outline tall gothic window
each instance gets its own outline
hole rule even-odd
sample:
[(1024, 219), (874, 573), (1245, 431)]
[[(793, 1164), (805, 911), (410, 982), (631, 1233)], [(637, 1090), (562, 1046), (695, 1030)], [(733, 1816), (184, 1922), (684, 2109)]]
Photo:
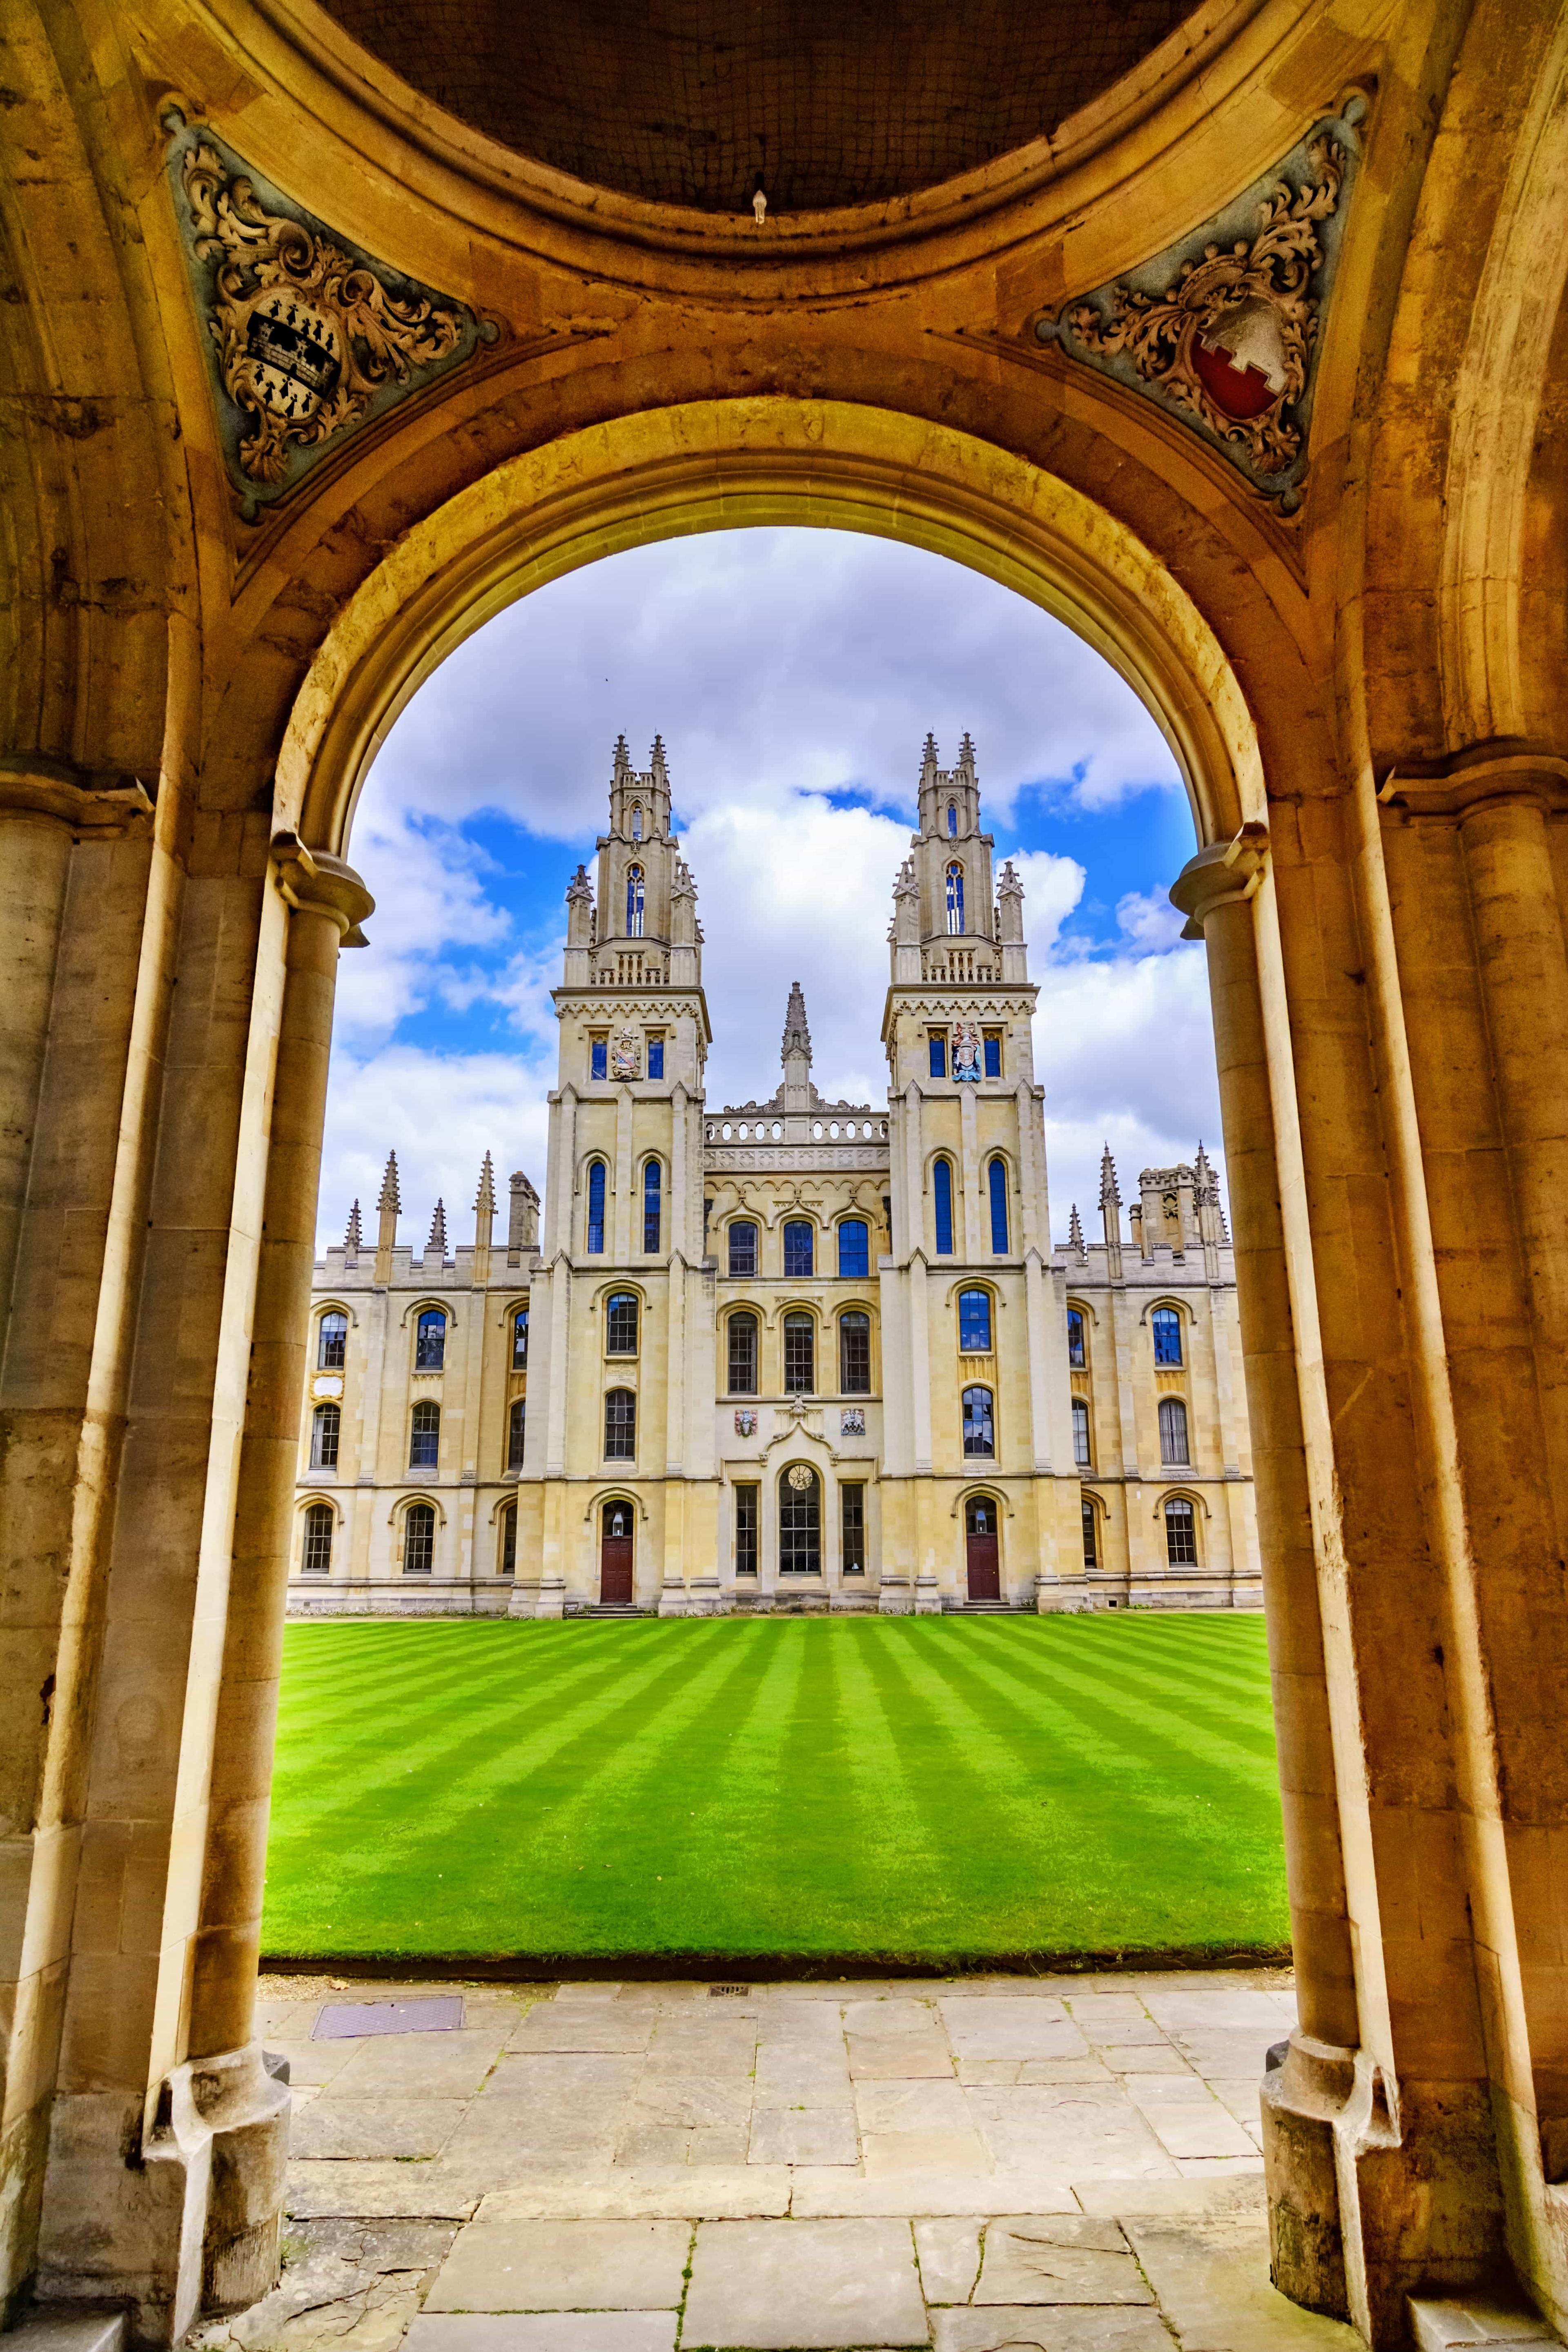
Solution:
[(839, 1497), (842, 1572), (847, 1576), (859, 1576), (865, 1573), (865, 1485), (861, 1481), (840, 1484)]
[(960, 1347), (962, 1352), (989, 1353), (992, 1347), (992, 1305), (990, 1293), (984, 1289), (970, 1289), (961, 1292), (959, 1299)]
[(1091, 1461), (1089, 1415), (1088, 1402), (1080, 1398), (1074, 1398), (1071, 1402), (1073, 1456), (1075, 1466), (1089, 1467)]
[(661, 1170), (659, 1160), (650, 1158), (645, 1165), (644, 1179), (644, 1218), (643, 1248), (646, 1253), (657, 1253), (660, 1247), (661, 1211)]
[(735, 1521), (735, 1572), (742, 1576), (755, 1576), (758, 1572), (759, 1504), (760, 1489), (756, 1484), (743, 1483), (734, 1486)]
[(1181, 1323), (1179, 1314), (1173, 1308), (1156, 1308), (1151, 1317), (1155, 1365), (1180, 1368), (1183, 1362)]
[(318, 1368), (325, 1370), (344, 1369), (346, 1352), (347, 1315), (340, 1310), (330, 1310), (321, 1317), (319, 1330)]
[(440, 1309), (428, 1309), (419, 1314), (416, 1329), (416, 1370), (442, 1370), (444, 1364), (447, 1317)]
[(1069, 1365), (1076, 1368), (1083, 1368), (1086, 1364), (1085, 1324), (1082, 1313), (1079, 1309), (1068, 1307), (1067, 1318), (1068, 1343)]
[(949, 837), (956, 837), (958, 831), (958, 813), (954, 803), (950, 802), (947, 810), (947, 830)]
[(731, 1276), (754, 1276), (757, 1271), (757, 1227), (753, 1222), (738, 1221), (730, 1224), (727, 1230), (728, 1255), (728, 1270)]
[(641, 866), (634, 865), (627, 871), (626, 892), (626, 935), (630, 938), (641, 938), (644, 934), (645, 898), (645, 877)]
[(512, 1370), (526, 1370), (528, 1355), (529, 1310), (525, 1307), (517, 1310), (513, 1318)]
[(408, 1506), (404, 1517), (404, 1573), (410, 1575), (428, 1575), (432, 1573), (436, 1515), (433, 1506), (426, 1503), (415, 1503)]
[(634, 803), (631, 826), (631, 833), (633, 840), (640, 842), (643, 837), (643, 812), (641, 803)]
[(1163, 1514), (1165, 1524), (1168, 1565), (1174, 1567), (1197, 1565), (1195, 1518), (1193, 1504), (1184, 1498), (1174, 1497), (1165, 1502)]
[(1009, 1246), (1006, 1162), (998, 1155), (989, 1161), (988, 1175), (992, 1250), (994, 1254), (1005, 1255)]
[(1002, 1075), (1002, 1034), (997, 1031), (986, 1031), (984, 1036), (984, 1071), (985, 1078), (999, 1078)]
[(505, 1577), (514, 1576), (516, 1568), (517, 1507), (514, 1502), (506, 1507), (500, 1517), (500, 1546), (499, 1566), (499, 1573)]
[(784, 1272), (787, 1278), (809, 1277), (814, 1272), (814, 1227), (809, 1220), (790, 1220), (784, 1225)]
[(728, 1319), (727, 1334), (729, 1393), (752, 1396), (757, 1392), (758, 1361), (758, 1318), (747, 1311), (731, 1315)]
[(934, 1162), (932, 1173), (935, 1234), (935, 1248), (938, 1255), (952, 1255), (953, 1249), (952, 1164), (943, 1157)]
[(839, 1318), (840, 1350), (840, 1388), (844, 1394), (870, 1394), (871, 1388), (870, 1318), (866, 1312), (853, 1309)]
[(971, 1386), (964, 1390), (963, 1395), (963, 1449), (965, 1456), (994, 1456), (994, 1442), (992, 1391), (984, 1386)]
[(848, 1219), (841, 1222), (837, 1228), (838, 1276), (842, 1279), (867, 1279), (869, 1273), (869, 1244), (868, 1227), (863, 1220)]
[(1095, 1506), (1086, 1499), (1081, 1506), (1083, 1560), (1086, 1570), (1098, 1568), (1098, 1534)]
[(613, 1460), (631, 1460), (635, 1458), (636, 1400), (634, 1392), (624, 1389), (613, 1389), (606, 1393), (605, 1403), (605, 1457)]
[(634, 1293), (611, 1294), (606, 1303), (606, 1352), (611, 1355), (635, 1357), (637, 1353), (638, 1300)]
[(605, 1206), (606, 1175), (605, 1163), (596, 1160), (591, 1163), (588, 1173), (586, 1249), (589, 1254), (604, 1254), (605, 1244)]
[(815, 1391), (815, 1323), (811, 1314), (796, 1312), (786, 1316), (784, 1322), (784, 1388), (786, 1394), (809, 1394)]
[(334, 1402), (323, 1402), (315, 1408), (312, 1418), (311, 1467), (321, 1469), (336, 1469), (339, 1460), (341, 1424), (341, 1408)]
[(817, 1574), (821, 1570), (820, 1507), (820, 1485), (816, 1472), (807, 1465), (795, 1463), (781, 1474), (779, 1484), (779, 1568), (782, 1575)]
[(526, 1399), (519, 1396), (510, 1405), (509, 1416), (507, 1468), (521, 1469), (523, 1464), (525, 1437)]
[(1188, 1417), (1184, 1402), (1178, 1398), (1167, 1397), (1160, 1401), (1158, 1415), (1162, 1463), (1172, 1465), (1186, 1465), (1189, 1462)]
[(433, 1402), (422, 1401), (414, 1406), (411, 1418), (410, 1467), (434, 1469), (438, 1466), (438, 1452), (440, 1407)]
[(946, 904), (947, 929), (950, 934), (962, 934), (965, 929), (964, 913), (964, 881), (963, 865), (954, 860), (946, 869)]
[(305, 1516), (303, 1552), (301, 1564), (302, 1573), (309, 1575), (328, 1575), (331, 1570), (333, 1527), (333, 1514), (330, 1506), (321, 1503), (310, 1505)]

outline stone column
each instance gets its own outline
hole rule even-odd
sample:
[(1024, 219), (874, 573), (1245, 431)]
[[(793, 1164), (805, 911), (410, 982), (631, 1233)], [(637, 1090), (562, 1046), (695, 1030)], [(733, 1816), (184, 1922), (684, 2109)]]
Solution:
[(1312, 2308), (1346, 2314), (1333, 2121), (1346, 2096), (1360, 2034), (1336, 1794), (1336, 1775), (1275, 1130), (1274, 1087), (1259, 982), (1254, 903), (1268, 852), (1261, 827), (1190, 860), (1170, 894), (1207, 949), (1252, 1445), (1300, 2019), (1284, 2066), (1266, 2078), (1264, 2099), (1273, 2275), (1281, 2291)]
[[(249, 2045), (263, 1895), (269, 1794), (287, 1585), (293, 1535), (300, 1401), (305, 1371), (320, 1170), (339, 946), (364, 944), (360, 926), (374, 906), (358, 876), (343, 863), (283, 835), (275, 845), (279, 886), (290, 908), (272, 1103), (263, 1220), (211, 1783), (200, 1917), (193, 1951), (188, 2056), (208, 2062)], [(274, 2263), (279, 2207), (254, 2210), (237, 2177), (238, 2204), (226, 2215), (208, 2206), (208, 2268), (222, 2273), (222, 2293), (207, 2299), (237, 2306), (267, 2291)]]

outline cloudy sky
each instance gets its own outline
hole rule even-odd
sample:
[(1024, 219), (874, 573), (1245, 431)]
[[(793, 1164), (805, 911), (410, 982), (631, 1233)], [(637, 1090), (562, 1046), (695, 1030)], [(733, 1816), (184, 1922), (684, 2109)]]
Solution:
[(950, 765), (966, 727), (974, 737), (986, 824), (1023, 873), (1032, 976), (1039, 982), (1036, 1071), (1045, 1087), (1053, 1232), (1064, 1238), (1073, 1200), (1090, 1223), (1102, 1141), (1110, 1140), (1129, 1201), (1141, 1166), (1190, 1157), (1201, 1134), (1217, 1159), (1217, 1102), (1203, 948), (1180, 943), (1165, 887), (1194, 846), (1187, 801), (1160, 733), (1128, 688), (1064, 626), (1006, 590), (921, 550), (839, 532), (778, 529), (713, 534), (625, 552), (529, 595), (471, 638), (421, 689), (387, 739), (361, 799), (349, 853), (377, 899), (368, 950), (342, 957), (321, 1211), (322, 1242), (341, 1237), (351, 1199), (360, 1197), (369, 1234), (386, 1151), (397, 1150), (405, 1209), (399, 1237), (420, 1246), (440, 1193), (453, 1240), (468, 1238), (479, 1160), (489, 1148), (500, 1179), (521, 1165), (542, 1185), (566, 883), (604, 823), (614, 737), (624, 730), (640, 768), (656, 730), (666, 739), (679, 833), (697, 879), (713, 1042), (707, 1079), (712, 1105), (773, 1092), (787, 987), (798, 976), (805, 989), (818, 1087), (828, 1096), (885, 1101), (887, 1070), (879, 1041), (892, 881), (910, 838), (921, 745), (929, 728)]

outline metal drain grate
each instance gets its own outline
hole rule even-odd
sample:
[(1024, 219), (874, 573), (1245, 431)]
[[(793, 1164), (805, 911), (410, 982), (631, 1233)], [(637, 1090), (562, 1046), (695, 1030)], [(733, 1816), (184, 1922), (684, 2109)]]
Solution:
[(709, 1998), (724, 1998), (731, 1997), (744, 1998), (749, 1996), (751, 1989), (748, 1984), (735, 1983), (716, 1983), (709, 1985)]

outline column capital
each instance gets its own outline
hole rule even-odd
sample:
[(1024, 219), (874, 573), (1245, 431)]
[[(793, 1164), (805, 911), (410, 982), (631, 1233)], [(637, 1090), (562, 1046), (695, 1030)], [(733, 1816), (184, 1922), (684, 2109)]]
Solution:
[(1394, 766), (1378, 788), (1378, 801), (1410, 816), (1463, 817), (1489, 803), (1526, 800), (1550, 814), (1568, 814), (1568, 757), (1543, 745), (1515, 738), (1494, 740), (1468, 747), (1440, 762), (1414, 762)]
[(288, 905), (298, 909), (324, 914), (338, 924), (342, 946), (360, 948), (368, 944), (362, 925), (374, 911), (375, 901), (356, 872), (345, 862), (323, 851), (310, 851), (292, 832), (281, 832), (273, 837), (271, 850), (280, 890)]
[(1218, 907), (1250, 899), (1259, 887), (1268, 857), (1268, 829), (1261, 823), (1248, 822), (1229, 840), (1204, 847), (1185, 865), (1168, 892), (1173, 904), (1188, 918), (1181, 937), (1194, 940), (1204, 936), (1204, 923)]
[(110, 836), (121, 835), (153, 814), (153, 802), (140, 779), (113, 772), (93, 772), (37, 755), (0, 753), (0, 815), (31, 816), (54, 821), (79, 835)]

